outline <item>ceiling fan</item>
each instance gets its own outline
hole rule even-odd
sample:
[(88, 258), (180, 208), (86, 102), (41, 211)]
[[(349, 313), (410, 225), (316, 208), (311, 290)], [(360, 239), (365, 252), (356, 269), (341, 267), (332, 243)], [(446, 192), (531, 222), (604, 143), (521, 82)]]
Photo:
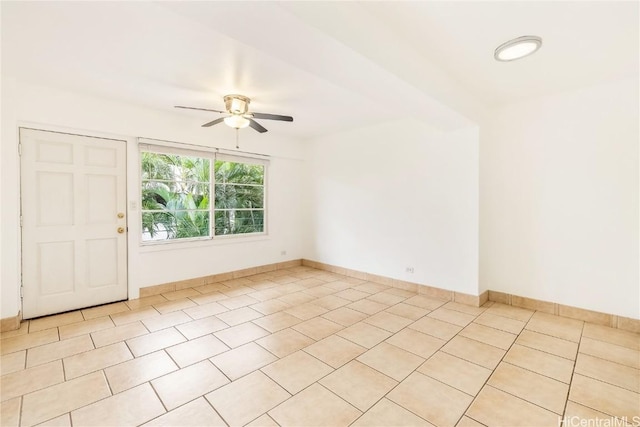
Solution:
[(209, 127), (222, 122), (233, 128), (238, 129), (244, 128), (248, 126), (261, 133), (267, 132), (267, 129), (253, 119), (264, 119), (293, 122), (293, 117), (289, 116), (253, 112), (249, 112), (250, 98), (242, 95), (225, 95), (224, 99), (226, 111), (217, 110), (184, 106), (174, 106), (177, 108), (189, 109), (213, 112), (224, 114), (228, 114), (228, 116), (219, 118), (202, 125), (204, 127)]

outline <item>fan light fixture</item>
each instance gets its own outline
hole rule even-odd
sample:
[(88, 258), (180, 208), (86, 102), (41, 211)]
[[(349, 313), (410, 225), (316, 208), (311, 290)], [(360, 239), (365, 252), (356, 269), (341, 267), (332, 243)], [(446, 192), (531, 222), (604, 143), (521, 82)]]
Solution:
[(241, 115), (235, 115), (234, 113), (234, 115), (224, 118), (224, 123), (233, 128), (239, 129), (248, 127), (250, 123), (250, 121), (249, 120)]
[(507, 62), (522, 58), (532, 54), (538, 50), (542, 45), (542, 39), (537, 36), (521, 36), (502, 44), (495, 49), (494, 58), (498, 61)]

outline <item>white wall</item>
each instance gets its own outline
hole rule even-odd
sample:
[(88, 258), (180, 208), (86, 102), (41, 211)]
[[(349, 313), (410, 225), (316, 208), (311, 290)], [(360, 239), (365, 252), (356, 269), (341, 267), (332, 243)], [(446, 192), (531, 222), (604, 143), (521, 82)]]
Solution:
[[(15, 316), (20, 308), (19, 292), (20, 274), (19, 189), (19, 158), (17, 153), (18, 127), (24, 125), (39, 128), (123, 139), (128, 140), (128, 200), (139, 202), (138, 153), (135, 137), (153, 138), (232, 149), (235, 145), (235, 131), (225, 126), (205, 129), (200, 127), (204, 117), (175, 114), (143, 108), (112, 100), (102, 99), (52, 88), (29, 85), (3, 75), (2, 88), (2, 144), (1, 148), (2, 188), (1, 220), (2, 268), (0, 318)], [(240, 138), (241, 150), (271, 155), (269, 173), (268, 203), (269, 215), (269, 236), (260, 238), (241, 238), (219, 242), (167, 245), (152, 248), (139, 246), (139, 211), (129, 209), (129, 297), (138, 297), (139, 288), (162, 283), (301, 258), (303, 237), (301, 210), (303, 155), (299, 142), (279, 137), (276, 133), (258, 134), (250, 130), (242, 131)]]
[(638, 178), (639, 112), (638, 79), (609, 84), (532, 100), (498, 109), (481, 129), (480, 162), (480, 289), (490, 289), (635, 318), (640, 318), (639, 254), (638, 244), (639, 194)]
[[(476, 128), (446, 133), (432, 130), (417, 120), (406, 119), (316, 139), (309, 142), (308, 165), (308, 226), (312, 231), (304, 256), (316, 261), (380, 275), (472, 294), (478, 295), (478, 137)], [(406, 267), (414, 267), (414, 274), (406, 273)]]

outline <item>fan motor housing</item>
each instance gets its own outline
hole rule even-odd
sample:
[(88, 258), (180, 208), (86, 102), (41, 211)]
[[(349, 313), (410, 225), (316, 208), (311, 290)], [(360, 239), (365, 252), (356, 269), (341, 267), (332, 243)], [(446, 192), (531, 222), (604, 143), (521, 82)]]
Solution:
[(250, 103), (250, 98), (240, 95), (224, 95), (225, 108), (230, 114), (239, 115), (245, 115), (248, 111), (248, 107)]

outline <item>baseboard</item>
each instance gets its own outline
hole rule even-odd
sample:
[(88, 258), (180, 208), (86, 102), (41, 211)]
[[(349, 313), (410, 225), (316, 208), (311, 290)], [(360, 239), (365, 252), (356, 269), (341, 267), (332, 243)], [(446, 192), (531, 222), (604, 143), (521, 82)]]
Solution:
[(16, 316), (0, 319), (0, 332), (4, 332), (16, 330), (20, 328), (20, 324), (22, 319), (22, 314), (20, 311)]
[(302, 265), (302, 259), (288, 261), (233, 271), (190, 279), (172, 282), (140, 288), (140, 298), (184, 289), (192, 287), (196, 287), (219, 282), (232, 280), (257, 274), (265, 273), (278, 270), (290, 268)]

